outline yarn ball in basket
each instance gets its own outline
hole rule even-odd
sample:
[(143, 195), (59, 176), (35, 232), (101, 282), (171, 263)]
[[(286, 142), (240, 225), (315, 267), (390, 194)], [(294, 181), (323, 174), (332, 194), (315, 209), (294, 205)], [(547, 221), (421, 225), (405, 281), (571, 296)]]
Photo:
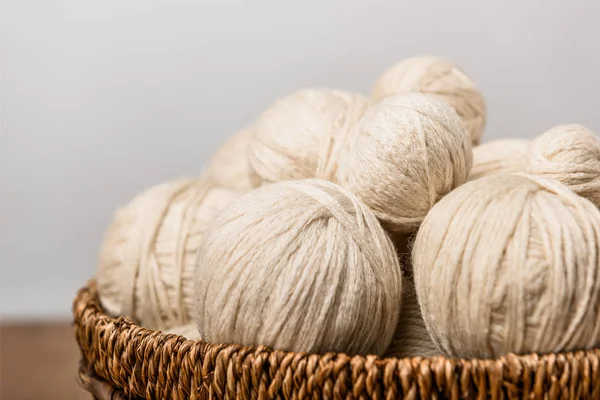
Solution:
[(400, 316), (393, 340), (385, 353), (385, 357), (396, 357), (400, 358), (409, 357), (430, 357), (442, 354), (436, 347), (425, 325), (416, 293), (412, 276), (403, 276), (403, 295), (402, 308)]
[(554, 127), (534, 140), (529, 153), (527, 171), (531, 173), (555, 179), (563, 183), (576, 193), (591, 200), (596, 206), (600, 207), (600, 138), (587, 128), (576, 124), (568, 124)]
[(236, 134), (227, 139), (215, 153), (207, 165), (207, 170), (210, 176), (218, 186), (235, 190), (242, 192), (246, 192), (260, 185), (260, 178), (256, 174), (250, 165), (247, 154), (249, 146), (253, 137), (253, 133), (251, 127), (246, 127)]
[(416, 289), (426, 325), (436, 345), (447, 355), (455, 357), (495, 358), (506, 353), (546, 353), (591, 348), (600, 344), (600, 211), (588, 200), (575, 194), (560, 182), (532, 175), (518, 174), (498, 174), (470, 182), (456, 189), (435, 205), (419, 229), (413, 251), (413, 263)]
[(332, 179), (338, 164), (336, 155), (346, 139), (349, 131), (363, 114), (369, 104), (369, 99), (361, 94), (325, 88), (310, 88), (298, 91), (277, 101), (261, 114), (253, 126), (255, 136), (250, 146), (249, 155), (251, 166), (265, 183), (308, 178)]
[(199, 249), (196, 273), (195, 305), (198, 330), (202, 339), (217, 343), (235, 343), (250, 346), (264, 345), (277, 349), (309, 353), (343, 352), (349, 354), (382, 354), (391, 341), (400, 311), (402, 298), (402, 282), (400, 266), (389, 238), (371, 211), (351, 193), (329, 181), (310, 179), (269, 184), (250, 192), (234, 202), (218, 215), (207, 232)]
[(481, 178), (485, 176), (502, 173), (525, 172), (527, 161), (527, 154), (530, 141), (523, 139), (499, 139), (473, 147), (473, 165), (469, 176), (469, 180), (473, 180)]
[(236, 192), (216, 187), (210, 179), (181, 178), (154, 186), (135, 197), (129, 204), (118, 209), (101, 246), (96, 276), (101, 303), (109, 314), (115, 316), (128, 316), (149, 329), (164, 330), (193, 321), (193, 284), (195, 255), (206, 227), (220, 209), (240, 195)]
[(450, 61), (436, 56), (422, 56), (405, 59), (391, 67), (381, 75), (375, 84), (371, 95), (376, 101), (392, 95), (413, 92), (420, 92), (434, 95), (445, 101), (455, 110), (465, 123), (473, 144), (478, 144), (482, 135), (486, 120), (486, 106), (483, 96), (476, 87), (472, 80), (457, 65)]
[(441, 197), (466, 181), (472, 164), (472, 148), (468, 133), (458, 115), (444, 102), (432, 96), (415, 93), (388, 97), (369, 109), (351, 133), (347, 152), (341, 160), (338, 175), (339, 182), (353, 192), (374, 211), (388, 229), (395, 232), (410, 232), (417, 228), (429, 210)]

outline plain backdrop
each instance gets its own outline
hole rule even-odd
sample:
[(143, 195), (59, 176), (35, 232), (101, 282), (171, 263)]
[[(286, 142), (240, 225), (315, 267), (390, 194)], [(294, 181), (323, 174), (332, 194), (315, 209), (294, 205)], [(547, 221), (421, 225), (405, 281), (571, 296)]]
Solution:
[(177, 176), (198, 174), (211, 154), (223, 140), (251, 121), (276, 98), (306, 86), (327, 86), (369, 93), (377, 75), (397, 61), (414, 55), (433, 54), (452, 59), (472, 77), (487, 99), (489, 120), (483, 141), (504, 137), (533, 137), (559, 123), (581, 123), (600, 133), (600, 5), (599, 1), (520, 0), (388, 1), (366, 0), (324, 1), (282, 1), (64, 0), (1, 0), (2, 65), (1, 94), (1, 310), (3, 319), (70, 317), (71, 301), (76, 291), (95, 271), (98, 247), (115, 209), (145, 188)]

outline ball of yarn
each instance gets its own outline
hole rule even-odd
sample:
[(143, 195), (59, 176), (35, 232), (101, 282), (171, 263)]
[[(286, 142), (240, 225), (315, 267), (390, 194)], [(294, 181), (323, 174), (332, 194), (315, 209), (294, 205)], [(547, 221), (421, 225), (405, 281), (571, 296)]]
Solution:
[(265, 345), (277, 349), (312, 353), (341, 352), (350, 354), (383, 353), (391, 341), (400, 311), (402, 295), (401, 271), (391, 241), (371, 211), (352, 194), (330, 182), (319, 180), (299, 180), (266, 185), (245, 195), (221, 212), (207, 232), (199, 250), (199, 259), (196, 271), (196, 318), (201, 337), (210, 342), (243, 344), (249, 346)]
[(248, 149), (253, 137), (252, 129), (247, 127), (225, 141), (212, 157), (207, 166), (207, 170), (210, 176), (219, 187), (231, 189), (242, 192), (246, 192), (260, 185), (260, 179), (251, 167), (248, 158)]
[(433, 207), (418, 232), (413, 251), (413, 261), (416, 289), (426, 324), (435, 344), (447, 355), (458, 357), (494, 358), (507, 353), (545, 353), (589, 348), (600, 344), (600, 211), (590, 201), (575, 194), (559, 182), (532, 175), (500, 174), (469, 182), (453, 191)]
[(596, 206), (600, 207), (600, 138), (588, 129), (580, 125), (572, 124), (554, 127), (534, 140), (529, 153), (527, 170), (531, 173), (555, 179), (563, 183), (576, 193), (591, 200)]
[(369, 104), (369, 99), (360, 94), (323, 88), (300, 90), (275, 102), (259, 117), (254, 126), (255, 137), (250, 147), (249, 157), (252, 167), (265, 182), (272, 182), (308, 178), (330, 179), (334, 176), (337, 165), (336, 154), (345, 141), (349, 131), (363, 114)]
[(413, 92), (420, 92), (434, 95), (447, 102), (458, 114), (466, 125), (473, 144), (478, 144), (482, 135), (486, 120), (486, 105), (482, 94), (478, 91), (473, 82), (457, 65), (443, 58), (432, 56), (421, 56), (407, 59), (396, 64), (383, 73), (376, 82), (371, 95), (376, 101), (392, 95)]
[(138, 195), (127, 205), (117, 210), (115, 217), (106, 234), (100, 251), (96, 277), (101, 303), (108, 313), (115, 316), (128, 316), (149, 329), (164, 330), (193, 320), (193, 284), (195, 255), (205, 229), (216, 213), (232, 200), (239, 196), (236, 192), (218, 188), (208, 179), (192, 179), (182, 178), (155, 186)]
[(396, 331), (393, 339), (385, 354), (386, 357), (396, 357), (400, 358), (409, 357), (430, 357), (442, 354), (435, 346), (423, 320), (412, 277), (403, 277), (403, 297), (402, 308)]
[(472, 149), (468, 134), (457, 114), (445, 103), (431, 96), (420, 94), (409, 94), (389, 97), (369, 109), (351, 133), (347, 155), (340, 164), (338, 180), (367, 204), (390, 230), (408, 232), (417, 228), (431, 207), (444, 195), (466, 181), (472, 162)]
[(500, 139), (473, 147), (473, 165), (469, 176), (469, 180), (479, 179), (485, 176), (502, 173), (525, 172), (527, 161), (527, 153), (530, 141), (522, 139)]

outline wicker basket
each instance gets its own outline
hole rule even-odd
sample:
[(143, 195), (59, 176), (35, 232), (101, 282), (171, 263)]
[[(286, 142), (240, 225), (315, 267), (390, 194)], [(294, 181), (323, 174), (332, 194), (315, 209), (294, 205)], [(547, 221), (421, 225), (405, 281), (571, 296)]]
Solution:
[(473, 398), (511, 399), (522, 398), (549, 399), (600, 399), (600, 349), (545, 355), (508, 355), (495, 360), (460, 360), (441, 357), (400, 359), (356, 356), (350, 357), (343, 354), (314, 355), (271, 350), (265, 347), (251, 348), (238, 345), (217, 345), (141, 328), (125, 317), (116, 319), (106, 316), (101, 309), (94, 280), (79, 291), (73, 305), (76, 339), (81, 349), (80, 384), (98, 399), (136, 399), (261, 398), (364, 398), (388, 399), (405, 397), (410, 399)]

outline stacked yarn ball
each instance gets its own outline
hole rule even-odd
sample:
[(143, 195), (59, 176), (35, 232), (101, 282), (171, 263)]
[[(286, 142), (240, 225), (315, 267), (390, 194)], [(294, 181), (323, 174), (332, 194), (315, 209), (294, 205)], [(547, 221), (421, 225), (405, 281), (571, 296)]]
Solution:
[(526, 167), (528, 150), (530, 143), (528, 139), (502, 139), (496, 140), (474, 147), (473, 152), (473, 166), (469, 175), (469, 180), (473, 180), (481, 178), (485, 176), (503, 173), (525, 172)]
[(264, 345), (289, 350), (321, 353), (331, 351), (353, 354), (383, 354), (392, 338), (402, 302), (402, 279), (400, 266), (390, 239), (372, 212), (351, 193), (332, 183), (321, 180), (300, 180), (267, 185), (240, 198), (220, 213), (211, 226), (200, 248), (196, 276), (196, 319), (201, 337), (214, 342), (242, 343), (253, 346)]
[(197, 249), (200, 244), (202, 236), (214, 214), (238, 196), (235, 192), (215, 186), (211, 180), (203, 178), (183, 178), (160, 184), (147, 190), (137, 196), (128, 204), (118, 210), (106, 234), (100, 252), (97, 275), (98, 286), (103, 306), (110, 315), (127, 315), (150, 329), (167, 329), (193, 320), (193, 280)]
[(298, 91), (277, 101), (262, 113), (254, 125), (254, 138), (249, 149), (249, 156), (252, 167), (264, 182), (275, 182), (298, 179), (312, 178), (333, 179), (337, 170), (340, 147), (345, 145), (348, 134), (369, 106), (369, 99), (361, 94), (325, 88), (312, 88)]
[(588, 200), (577, 195), (559, 182), (532, 175), (498, 174), (470, 182), (455, 190), (434, 206), (419, 230), (414, 246), (413, 257), (416, 288), (426, 324), (438, 348), (446, 355), (461, 357), (494, 358), (507, 353), (552, 352), (581, 349), (600, 346), (600, 210)]
[(118, 210), (101, 246), (96, 280), (103, 309), (112, 317), (125, 316), (148, 328), (197, 340), (320, 354), (331, 352), (399, 357), (434, 356), (493, 358), (510, 353), (548, 353), (600, 347), (600, 139), (587, 128), (574, 124), (557, 126), (531, 140), (502, 139), (480, 144), (486, 120), (486, 103), (470, 77), (454, 63), (439, 57), (415, 57), (398, 62), (376, 79), (371, 96), (332, 88), (305, 88), (276, 100), (251, 123), (223, 143), (197, 177), (176, 179), (146, 190)]
[(450, 61), (436, 56), (423, 56), (406, 59), (391, 67), (382, 74), (374, 85), (372, 96), (377, 101), (392, 95), (410, 93), (424, 93), (438, 97), (456, 111), (463, 121), (474, 145), (479, 144), (486, 122), (486, 106), (483, 96), (469, 77), (457, 65)]

